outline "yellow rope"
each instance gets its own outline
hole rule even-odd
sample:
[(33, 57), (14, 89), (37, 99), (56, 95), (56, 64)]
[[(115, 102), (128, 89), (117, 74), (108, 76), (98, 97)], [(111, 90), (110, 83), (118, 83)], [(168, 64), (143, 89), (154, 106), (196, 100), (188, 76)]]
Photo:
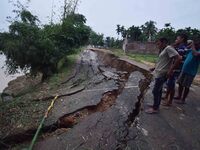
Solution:
[(55, 96), (47, 110), (45, 114), (45, 118), (47, 118), (48, 114), (53, 107), (55, 102), (58, 97), (58, 96), (59, 95)]
[(52, 100), (50, 105), (45, 113), (44, 117), (43, 118), (40, 123), (40, 125), (39, 125), (35, 134), (32, 140), (31, 144), (28, 149), (28, 150), (32, 150), (34, 145), (36, 141), (40, 131), (45, 120), (47, 118), (50, 111), (54, 106), (54, 104), (58, 97), (58, 96), (59, 95), (55, 96), (53, 100)]

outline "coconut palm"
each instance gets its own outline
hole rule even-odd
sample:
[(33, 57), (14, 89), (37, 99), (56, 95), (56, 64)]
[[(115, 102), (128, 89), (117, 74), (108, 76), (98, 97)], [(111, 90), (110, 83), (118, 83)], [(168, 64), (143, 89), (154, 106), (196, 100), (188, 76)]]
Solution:
[(136, 26), (134, 26), (134, 25), (130, 27), (127, 32), (128, 36), (131, 40), (139, 41), (141, 37), (142, 33), (140, 27)]
[(171, 23), (165, 23), (164, 27), (167, 28), (171, 27)]
[(127, 31), (125, 27), (123, 26), (121, 26), (120, 31), (123, 39), (126, 38), (127, 34)]
[(155, 21), (151, 21), (151, 20), (145, 23), (145, 24), (141, 26), (142, 29), (144, 34), (148, 37), (148, 41), (152, 41), (152, 37), (154, 37), (157, 32), (157, 29), (155, 25), (156, 25), (156, 22)]
[(118, 36), (119, 34), (120, 36), (121, 28), (121, 27), (118, 23), (116, 31)]

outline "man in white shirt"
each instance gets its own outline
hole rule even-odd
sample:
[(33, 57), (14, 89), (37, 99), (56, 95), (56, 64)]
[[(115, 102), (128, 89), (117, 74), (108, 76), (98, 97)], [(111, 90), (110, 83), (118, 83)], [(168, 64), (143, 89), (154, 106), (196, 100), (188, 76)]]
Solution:
[(152, 72), (154, 69), (155, 83), (155, 84), (152, 92), (154, 97), (154, 104), (150, 108), (146, 110), (146, 113), (152, 114), (154, 113), (158, 113), (161, 100), (162, 96), (162, 91), (163, 85), (169, 77), (170, 78), (173, 74), (174, 70), (178, 67), (181, 62), (182, 58), (175, 49), (171, 46), (169, 46), (167, 45), (168, 41), (166, 38), (160, 38), (157, 42), (158, 47), (161, 51), (159, 55), (159, 58), (155, 68), (151, 69)]

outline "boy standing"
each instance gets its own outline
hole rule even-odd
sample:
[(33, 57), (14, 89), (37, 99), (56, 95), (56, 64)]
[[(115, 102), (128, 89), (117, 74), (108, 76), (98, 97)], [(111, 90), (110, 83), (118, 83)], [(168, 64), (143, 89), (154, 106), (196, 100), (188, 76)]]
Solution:
[(189, 52), (183, 65), (182, 71), (178, 79), (179, 87), (179, 91), (178, 98), (177, 96), (178, 101), (175, 101), (180, 104), (184, 104), (189, 92), (190, 87), (198, 71), (198, 69), (200, 62), (200, 40), (198, 40), (191, 44), (191, 50), (189, 50)]

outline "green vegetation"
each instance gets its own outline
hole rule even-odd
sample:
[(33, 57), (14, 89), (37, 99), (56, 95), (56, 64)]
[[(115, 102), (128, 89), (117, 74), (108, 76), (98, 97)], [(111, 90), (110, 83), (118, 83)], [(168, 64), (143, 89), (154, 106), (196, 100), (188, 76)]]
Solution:
[(116, 29), (117, 35), (122, 37), (123, 39), (127, 36), (128, 39), (132, 41), (154, 41), (159, 38), (162, 37), (164, 37), (168, 39), (170, 43), (174, 43), (175, 40), (177, 35), (181, 34), (185, 34), (187, 35), (189, 39), (193, 40), (200, 39), (200, 30), (196, 29), (197, 28), (192, 29), (191, 27), (186, 27), (185, 29), (181, 29), (175, 30), (176, 29), (172, 27), (170, 23), (166, 23), (162, 29), (157, 29), (156, 24), (156, 22), (151, 20), (140, 26), (134, 26), (134, 25), (126, 29), (125, 27), (118, 24)]
[(21, 5), (19, 5), (19, 10), (15, 11), (17, 14), (17, 19), (11, 21), (9, 28), (9, 32), (0, 33), (0, 47), (7, 58), (6, 62), (8, 73), (13, 74), (17, 72), (19, 68), (25, 72), (29, 71), (31, 75), (36, 75), (41, 72), (43, 74), (42, 81), (43, 81), (53, 74), (58, 72), (60, 59), (61, 60), (68, 55), (75, 53), (74, 50), (84, 45), (88, 44), (91, 28), (85, 25), (86, 19), (83, 15), (74, 13), (74, 10), (69, 7), (65, 8), (64, 16), (60, 22), (55, 24), (53, 23), (49, 24), (41, 25), (37, 16), (32, 15), (30, 11), (29, 11)]
[(181, 34), (185, 34), (189, 37), (187, 38), (193, 40), (200, 39), (200, 30), (196, 29), (197, 28), (192, 29), (191, 27), (188, 27), (184, 29), (180, 29), (176, 30), (172, 27), (170, 23), (166, 23), (162, 29), (158, 29), (156, 26), (156, 23), (157, 22), (149, 20), (151, 21), (147, 21), (144, 25), (138, 26), (132, 25), (131, 27), (125, 28), (125, 26), (121, 25), (118, 24), (116, 27), (116, 32), (118, 36), (118, 38), (116, 39), (112, 37), (106, 37), (105, 43), (106, 47), (111, 48), (120, 49), (122, 46), (123, 42), (126, 37), (130, 41), (140, 41), (144, 42), (149, 41), (154, 41), (159, 38), (164, 37), (168, 39), (170, 44), (174, 43), (177, 36)]
[(156, 25), (155, 27), (156, 22), (149, 20), (151, 21), (148, 21), (143, 25), (141, 27), (137, 26), (132, 26), (127, 29), (125, 27), (118, 24), (116, 30), (117, 34), (122, 36), (122, 38), (125, 38), (127, 36), (128, 39), (136, 41), (145, 41), (147, 40), (152, 41), (152, 39), (155, 39), (155, 36), (157, 32), (157, 30)]
[(175, 41), (176, 37), (176, 32), (174, 28), (172, 27), (170, 23), (166, 23), (164, 28), (159, 31), (157, 35), (157, 39), (158, 38), (164, 37), (168, 39), (170, 43), (173, 43)]
[(131, 60), (133, 60), (144, 63), (145, 62), (156, 63), (156, 62), (158, 58), (158, 57), (157, 55), (145, 54), (130, 54), (132, 53), (126, 54), (122, 51), (124, 50), (118, 49), (113, 49), (112, 52), (116, 55), (120, 57), (120, 56), (124, 56)]
[(151, 41), (156, 38), (155, 37), (156, 34), (158, 29), (156, 27), (156, 22), (154, 21), (150, 21), (152, 20), (148, 21), (143, 25), (141, 27), (142, 30), (144, 35), (147, 37), (148, 41)]
[(12, 128), (17, 126), (22, 128), (25, 126), (31, 128), (36, 128), (44, 114), (45, 110), (46, 110), (50, 103), (50, 101), (34, 101), (32, 100), (37, 94), (42, 92), (44, 94), (52, 93), (52, 91), (56, 91), (61, 84), (60, 83), (64, 81), (73, 71), (73, 69), (76, 64), (76, 62), (80, 53), (83, 48), (79, 48), (81, 49), (76, 49), (74, 54), (66, 55), (65, 59), (59, 62), (61, 66), (61, 67), (58, 72), (45, 81), (45, 83), (40, 83), (33, 87), (32, 86), (27, 88), (16, 96), (12, 101), (3, 102), (2, 104), (0, 101), (0, 115), (4, 114), (1, 119), (5, 121), (1, 122), (0, 123), (0, 127), (5, 127), (9, 125)]
[(100, 47), (115, 48), (121, 48), (122, 46), (123, 40), (116, 39), (113, 37), (107, 37), (105, 38), (103, 34), (100, 34), (93, 31), (91, 31), (89, 40), (89, 44), (96, 47)]
[(127, 56), (128, 56), (139, 62), (145, 62), (156, 63), (157, 59), (158, 59), (157, 55), (145, 54), (127, 54)]
[(0, 93), (0, 105), (2, 102), (1, 94), (3, 93)]
[(57, 87), (63, 80), (65, 78), (70, 75), (70, 74), (73, 70), (74, 67), (75, 69), (76, 62), (81, 51), (81, 49), (77, 49), (76, 52), (76, 53), (68, 55), (62, 59), (59, 63), (59, 72), (50, 77), (49, 81), (48, 82), (48, 83), (51, 88), (52, 89)]
[(106, 37), (105, 44), (106, 47), (109, 48), (117, 48), (118, 49), (122, 47), (122, 45), (123, 41), (118, 39), (116, 39), (112, 37)]
[(104, 35), (103, 34), (99, 34), (93, 31), (91, 31), (89, 41), (90, 44), (96, 46), (104, 46)]
[[(8, 74), (14, 74), (20, 69), (26, 72), (30, 72), (31, 75), (36, 75), (41, 72), (43, 76), (42, 81), (57, 73), (60, 69), (67, 56), (76, 52), (74, 50), (82, 46), (89, 44), (96, 47), (101, 47), (119, 49), (121, 48), (125, 37), (127, 37), (129, 41), (154, 41), (158, 38), (165, 37), (169, 39), (170, 43), (174, 42), (177, 35), (181, 33), (187, 34), (190, 39), (194, 40), (200, 38), (200, 30), (196, 29), (188, 28), (176, 30), (172, 27), (170, 23), (165, 24), (164, 28), (160, 29), (156, 28), (156, 22), (151, 20), (140, 26), (133, 25), (127, 29), (125, 26), (118, 24), (116, 30), (118, 37), (117, 39), (113, 37), (104, 37), (104, 35), (94, 31), (88, 26), (86, 26), (86, 19), (83, 15), (75, 13), (79, 2), (79, 0), (64, 0), (63, 12), (62, 12), (60, 22), (54, 23), (52, 19), (54, 14), (53, 9), (50, 23), (43, 25), (39, 21), (38, 17), (34, 15), (18, 1), (17, 10), (13, 10), (16, 14), (16, 18), (11, 20), (10, 19), (9, 32), (0, 32), (0, 50), (4, 53), (7, 58), (6, 62)], [(155, 62), (154, 56), (149, 55), (129, 54), (131, 58), (140, 61), (144, 59), (151, 62)]]

